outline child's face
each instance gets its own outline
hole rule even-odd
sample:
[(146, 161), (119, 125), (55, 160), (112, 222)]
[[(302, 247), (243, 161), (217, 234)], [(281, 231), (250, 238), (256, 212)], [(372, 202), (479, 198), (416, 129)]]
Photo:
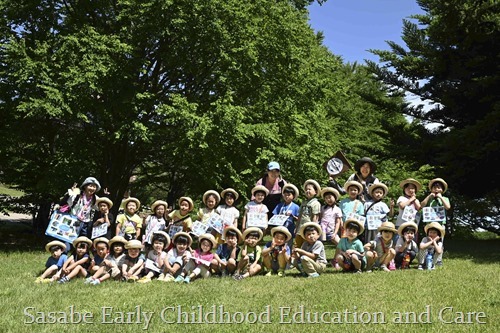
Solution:
[(380, 188), (376, 188), (372, 193), (372, 197), (376, 200), (381, 200), (383, 198), (384, 194), (384, 190)]
[(404, 233), (404, 238), (408, 241), (409, 241), (413, 240), (415, 235), (413, 231), (408, 231)]
[(285, 244), (286, 240), (286, 236), (279, 232), (276, 232), (273, 237), (274, 241), (277, 246), (281, 246)]
[(113, 243), (113, 250), (116, 256), (117, 254), (117, 256), (123, 253), (124, 252), (124, 248), (123, 244), (119, 243), (115, 243), (114, 245)]
[(63, 252), (61, 248), (57, 248), (57, 249), (51, 252), (51, 256), (56, 259), (57, 259), (61, 256)]
[(101, 242), (96, 245), (96, 252), (99, 257), (103, 258), (105, 257), (107, 253), (108, 247), (106, 243)]
[(181, 201), (180, 206), (180, 210), (183, 215), (187, 214), (189, 210), (190, 205), (189, 204), (186, 200), (182, 200), (184, 201)]
[(370, 175), (371, 171), (370, 165), (369, 163), (365, 163), (360, 168), (361, 177), (366, 178)]
[(188, 247), (187, 243), (176, 243), (176, 248), (179, 253), (183, 253)]
[(165, 213), (165, 209), (164, 205), (158, 205), (155, 209), (155, 215), (158, 217), (162, 217)]
[(131, 215), (135, 214), (136, 210), (137, 212), (137, 207), (136, 203), (131, 201), (132, 202), (128, 202), (126, 208), (128, 213)]
[(385, 230), (384, 229), (381, 233), (382, 239), (386, 242), (390, 241), (393, 237), (394, 235), (391, 231)]
[(86, 243), (80, 242), (82, 243), (78, 243), (76, 247), (76, 252), (78, 256), (82, 256), (87, 253), (88, 249), (88, 245)]
[(258, 238), (253, 236), (248, 236), (245, 240), (245, 244), (251, 247), (255, 247), (256, 246), (258, 242)]
[(289, 204), (293, 201), (294, 197), (295, 196), (291, 193), (283, 193), (283, 196), (282, 194), (285, 203), (288, 205)]
[(316, 188), (312, 185), (311, 184), (307, 184), (305, 187), (305, 194), (306, 198), (311, 199), (316, 196), (317, 192), (316, 193)]
[(136, 248), (130, 248), (132, 249), (128, 249), (128, 253), (129, 257), (133, 258), (137, 258), (138, 257), (140, 253), (140, 249)]
[(231, 195), (226, 195), (225, 198), (225, 203), (226, 205), (231, 207), (232, 206), (233, 206), (235, 200), (233, 196)]
[(325, 203), (329, 206), (333, 206), (335, 204), (336, 200), (335, 201), (335, 196), (330, 193), (326, 193), (324, 196)]
[(226, 234), (226, 238), (225, 241), (228, 246), (232, 248), (233, 248), (237, 245), (237, 241), (239, 239), (235, 236), (227, 236)]
[(86, 195), (92, 195), (96, 192), (97, 188), (98, 187), (94, 184), (87, 184), (84, 191)]
[(432, 239), (435, 239), (438, 235), (439, 237), (439, 233), (436, 230), (432, 229), (431, 228), (428, 232), (428, 237)]
[(442, 189), (441, 183), (437, 182), (433, 183), (431, 188), (431, 192), (436, 194), (438, 193), (442, 193), (443, 191), (443, 187)]
[(102, 213), (107, 213), (109, 211), (109, 207), (108, 206), (105, 202), (101, 202), (100, 204), (99, 202), (99, 211)]
[(358, 231), (356, 229), (352, 228), (348, 228), (346, 231), (346, 235), (349, 240), (351, 241), (357, 238), (358, 234)]
[(216, 200), (213, 196), (209, 196), (208, 198), (207, 196), (206, 203), (206, 207), (209, 209), (211, 209), (215, 208), (216, 204)]
[(262, 203), (265, 197), (265, 194), (262, 192), (260, 191), (255, 193), (255, 202), (258, 203)]
[(153, 248), (156, 252), (160, 252), (163, 251), (164, 247), (165, 244), (162, 242), (158, 240), (155, 240), (153, 243)]
[(319, 236), (317, 230), (313, 230), (311, 231), (307, 231), (305, 234), (305, 239), (309, 244), (313, 244), (318, 240)]
[(355, 199), (359, 193), (359, 190), (357, 186), (352, 185), (348, 187), (348, 192), (349, 196), (351, 199)]
[(211, 244), (212, 246), (211, 242), (205, 239), (200, 243), (200, 248), (202, 251), (202, 252), (206, 253), (211, 251), (212, 247)]
[(405, 188), (405, 190), (404, 191), (407, 196), (410, 197), (414, 196), (416, 192), (416, 188), (414, 184), (408, 184)]

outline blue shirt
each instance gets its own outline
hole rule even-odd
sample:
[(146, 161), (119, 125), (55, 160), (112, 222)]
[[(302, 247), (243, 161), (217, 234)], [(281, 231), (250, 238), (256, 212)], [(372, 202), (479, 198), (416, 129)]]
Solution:
[(59, 258), (55, 258), (52, 256), (49, 257), (46, 263), (45, 267), (48, 268), (52, 266), (53, 265), (57, 265), (58, 269), (62, 268), (67, 259), (67, 255), (66, 254), (62, 254)]
[(284, 202), (280, 202), (275, 208), (272, 213), (274, 214), (272, 215), (286, 215), (288, 212), (291, 213), (288, 218), (285, 222), (283, 226), (284, 226), (288, 229), (292, 236), (292, 237), (296, 236), (294, 234), (295, 230), (294, 215), (296, 218), (299, 214), (300, 207), (296, 204), (297, 203), (292, 202), (288, 205), (287, 206)]

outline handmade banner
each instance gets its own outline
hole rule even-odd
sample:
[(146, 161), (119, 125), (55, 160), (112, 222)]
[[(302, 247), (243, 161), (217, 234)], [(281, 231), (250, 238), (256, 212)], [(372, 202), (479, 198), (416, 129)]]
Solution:
[(183, 230), (183, 226), (179, 226), (171, 225), (169, 228), (169, 229), (168, 233), (171, 239), (173, 238), (175, 234), (182, 231)]
[(191, 233), (198, 237), (206, 232), (209, 227), (208, 224), (201, 223), (200, 221), (194, 221), (192, 225), (192, 229)]
[(332, 157), (323, 164), (323, 166), (331, 177), (337, 177), (346, 171), (352, 168), (352, 167), (346, 158), (341, 151), (337, 151)]
[(270, 220), (269, 219), (268, 225), (277, 226), (281, 226), (285, 223), (289, 216), (285, 215), (273, 215)]
[(445, 222), (446, 220), (446, 213), (444, 207), (440, 206), (436, 206), (434, 207), (424, 207), (423, 210), (423, 222), (427, 223), (430, 222)]
[(364, 225), (366, 220), (366, 218), (364, 216), (357, 214), (353, 212), (352, 212), (347, 215), (346, 220), (349, 219), (353, 219), (358, 221), (362, 224)]
[(406, 206), (403, 212), (402, 219), (403, 220), (407, 222), (414, 222), (416, 219), (417, 210), (415, 209), (411, 206)]
[(218, 214), (213, 212), (207, 221), (208, 226), (212, 228), (220, 234), (222, 234), (222, 233), (224, 222), (223, 218)]
[(380, 226), (382, 224), (382, 220), (384, 219), (386, 215), (382, 214), (374, 214), (372, 215), (367, 215), (366, 218), (368, 230), (377, 230)]
[(107, 223), (103, 223), (97, 226), (94, 225), (92, 229), (92, 232), (91, 239), (94, 239), (107, 234), (108, 230), (108, 226)]
[(268, 223), (267, 214), (265, 213), (248, 213), (247, 216), (246, 228), (250, 227), (267, 228)]
[(81, 222), (74, 216), (68, 213), (64, 213), (58, 210), (55, 210), (52, 215), (45, 233), (48, 236), (56, 238), (65, 242), (71, 243), (77, 238), (81, 228)]

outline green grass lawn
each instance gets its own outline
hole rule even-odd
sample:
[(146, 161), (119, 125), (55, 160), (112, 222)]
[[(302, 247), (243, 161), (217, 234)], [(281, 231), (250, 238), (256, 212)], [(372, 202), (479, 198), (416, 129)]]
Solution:
[[(154, 281), (148, 284), (136, 284), (109, 282), (96, 286), (85, 285), (82, 279), (74, 280), (67, 284), (38, 285), (33, 282), (42, 269), (49, 254), (42, 252), (44, 239), (32, 238), (26, 251), (16, 250), (11, 240), (1, 245), (0, 262), (1, 332), (211, 332), (297, 332), (302, 329), (311, 332), (467, 332), (496, 333), (500, 331), (500, 250), (500, 240), (457, 243), (451, 240), (445, 243), (447, 250), (443, 268), (435, 271), (419, 271), (415, 269), (386, 273), (380, 272), (357, 274), (336, 273), (330, 268), (317, 279), (300, 278), (293, 270), (285, 278), (260, 276), (237, 282), (230, 278), (197, 280), (188, 285)], [(332, 258), (334, 248), (327, 246), (327, 257)], [(80, 318), (87, 312), (85, 324)], [(198, 323), (200, 308), (202, 323)], [(214, 320), (227, 322), (211, 324)], [(146, 328), (145, 316), (150, 319)], [(139, 321), (136, 315), (140, 309)], [(46, 323), (52, 320), (60, 323)]]

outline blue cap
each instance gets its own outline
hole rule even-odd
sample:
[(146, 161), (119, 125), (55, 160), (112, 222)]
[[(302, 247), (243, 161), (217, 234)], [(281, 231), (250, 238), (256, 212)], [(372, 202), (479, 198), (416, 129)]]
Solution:
[(280, 170), (280, 166), (278, 162), (276, 162), (272, 161), (274, 162), (270, 162), (267, 167), (267, 170), (276, 170), (276, 168), (279, 172)]

